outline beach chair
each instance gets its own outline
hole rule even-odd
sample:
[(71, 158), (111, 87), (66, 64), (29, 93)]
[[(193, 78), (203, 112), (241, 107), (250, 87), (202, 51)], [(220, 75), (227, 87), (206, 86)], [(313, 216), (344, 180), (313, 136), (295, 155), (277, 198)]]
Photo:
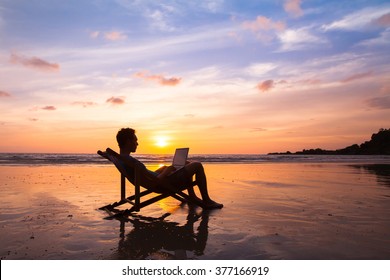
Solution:
[[(180, 186), (179, 188), (172, 186), (165, 180), (161, 180), (152, 175), (146, 170), (135, 164), (108, 147), (105, 152), (99, 150), (97, 153), (114, 164), (120, 173), (120, 200), (116, 202), (109, 204), (99, 208), (100, 210), (104, 210), (111, 216), (129, 214), (134, 211), (138, 212), (142, 208), (156, 202), (168, 197), (172, 197), (182, 202), (188, 202), (202, 207), (202, 205), (197, 201), (192, 200), (190, 196), (182, 191), (197, 184), (195, 181), (191, 181), (185, 186)], [(126, 179), (134, 188), (134, 194), (130, 196), (126, 197)], [(134, 170), (134, 178), (130, 177), (126, 168), (124, 167), (127, 165)], [(123, 210), (118, 209), (118, 207), (126, 203), (131, 204), (130, 208)], [(146, 190), (141, 191), (141, 187)]]

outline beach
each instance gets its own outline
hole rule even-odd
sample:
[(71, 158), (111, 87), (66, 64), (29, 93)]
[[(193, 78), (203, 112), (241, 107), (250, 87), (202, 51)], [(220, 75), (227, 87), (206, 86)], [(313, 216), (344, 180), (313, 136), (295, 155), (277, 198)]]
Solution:
[[(97, 209), (106, 204), (119, 200), (120, 175), (113, 166), (94, 164), (34, 165), (0, 165), (0, 258), (4, 260), (25, 259), (93, 260), (130, 259), (238, 259), (333, 260), (354, 259), (373, 260), (390, 258), (390, 163), (336, 162), (278, 162), (244, 163), (204, 163), (211, 198), (224, 204), (224, 209), (207, 211), (168, 198), (147, 207), (131, 216), (121, 219), (107, 219), (108, 213)], [(149, 169), (157, 168), (156, 164), (148, 164)], [(127, 193), (131, 193), (130, 184)]]

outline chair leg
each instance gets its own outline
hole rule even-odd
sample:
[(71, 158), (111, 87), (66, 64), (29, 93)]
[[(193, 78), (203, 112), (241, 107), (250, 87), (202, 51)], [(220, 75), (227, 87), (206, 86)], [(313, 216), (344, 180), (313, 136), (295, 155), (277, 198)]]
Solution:
[[(176, 199), (181, 202), (188, 202), (204, 208), (204, 204), (199, 201), (193, 199), (187, 194), (182, 191), (188, 188), (183, 188), (179, 191), (175, 193), (168, 191), (153, 197), (141, 202), (141, 198), (147, 195), (154, 193), (153, 191), (147, 190), (140, 192), (139, 185), (135, 189), (135, 194), (130, 196), (126, 198), (122, 198), (120, 201), (109, 204), (98, 209), (101, 210), (105, 210), (110, 216), (110, 218), (119, 216), (129, 214), (133, 212), (137, 212), (144, 207), (154, 203), (160, 200), (170, 196)], [(127, 203), (134, 205), (130, 208), (125, 210), (115, 209), (119, 206), (124, 204)], [(194, 181), (191, 185), (192, 186), (196, 184)]]

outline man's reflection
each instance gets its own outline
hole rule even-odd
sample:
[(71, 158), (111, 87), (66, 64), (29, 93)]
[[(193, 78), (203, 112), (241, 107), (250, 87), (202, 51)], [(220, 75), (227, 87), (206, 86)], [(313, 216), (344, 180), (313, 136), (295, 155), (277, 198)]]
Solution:
[(367, 164), (363, 165), (352, 165), (352, 167), (362, 170), (364, 170), (368, 172), (377, 176), (377, 180), (379, 184), (389, 187), (390, 187), (390, 164)]
[[(113, 258), (118, 259), (187, 259), (189, 251), (195, 256), (199, 256), (203, 255), (206, 245), (208, 237), (208, 229), (209, 215), (210, 211), (204, 210), (200, 213), (196, 213), (196, 208), (190, 206), (185, 225), (181, 225), (177, 223), (164, 220), (167, 215), (157, 218), (150, 218), (138, 216), (119, 219), (121, 223), (120, 234), (120, 238), (118, 246), (118, 250), (114, 253)], [(125, 234), (125, 228), (126, 224), (133, 227), (129, 233)]]

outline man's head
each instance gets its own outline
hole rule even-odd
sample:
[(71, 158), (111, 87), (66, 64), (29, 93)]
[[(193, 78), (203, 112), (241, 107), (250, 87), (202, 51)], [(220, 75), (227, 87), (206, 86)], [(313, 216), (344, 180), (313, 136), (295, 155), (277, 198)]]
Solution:
[(122, 150), (128, 150), (128, 152), (135, 152), (138, 145), (137, 138), (135, 134), (135, 130), (131, 128), (123, 128), (117, 133), (116, 137), (119, 147)]

